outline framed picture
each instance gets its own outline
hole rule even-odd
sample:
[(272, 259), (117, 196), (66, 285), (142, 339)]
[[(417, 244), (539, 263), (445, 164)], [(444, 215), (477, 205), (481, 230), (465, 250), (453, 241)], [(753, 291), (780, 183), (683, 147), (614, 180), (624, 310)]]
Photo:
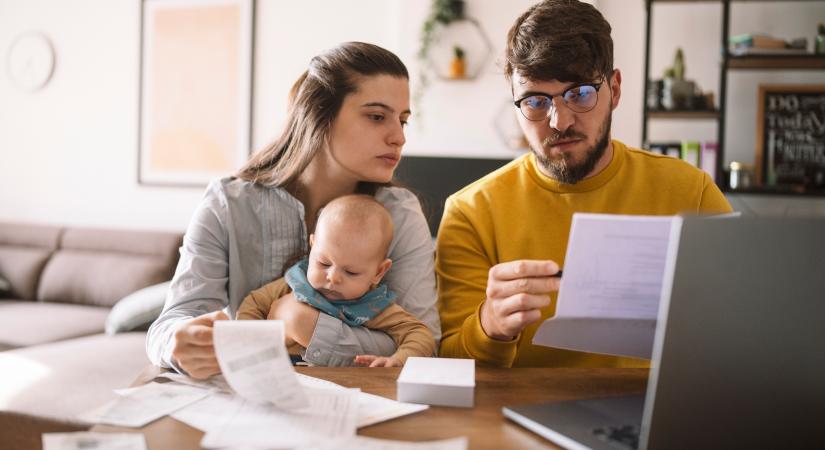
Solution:
[(825, 85), (760, 85), (757, 124), (756, 174), (758, 183), (767, 186), (791, 185), (803, 188), (821, 189), (825, 187)]
[(241, 167), (250, 155), (254, 0), (142, 0), (138, 180), (139, 184), (204, 186), (211, 178), (227, 175)]

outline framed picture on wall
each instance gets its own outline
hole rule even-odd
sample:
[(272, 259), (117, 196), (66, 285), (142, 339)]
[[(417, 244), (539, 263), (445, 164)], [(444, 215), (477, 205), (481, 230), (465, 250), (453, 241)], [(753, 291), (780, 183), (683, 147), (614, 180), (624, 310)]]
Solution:
[(238, 169), (249, 158), (250, 146), (254, 0), (142, 0), (138, 183), (150, 185), (180, 185), (203, 186), (211, 179), (228, 174)]
[(802, 189), (825, 189), (825, 85), (760, 85), (757, 120), (756, 157), (756, 170), (757, 180), (760, 184), (768, 186), (793, 186)]

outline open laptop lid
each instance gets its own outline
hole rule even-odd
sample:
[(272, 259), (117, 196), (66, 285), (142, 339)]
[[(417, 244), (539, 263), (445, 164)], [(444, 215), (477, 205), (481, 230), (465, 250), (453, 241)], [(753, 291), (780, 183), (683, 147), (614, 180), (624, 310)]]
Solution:
[(670, 252), (660, 311), (640, 442), (642, 448), (742, 448), (807, 448), (821, 446), (825, 441), (821, 432), (825, 401), (825, 220), (794, 218), (743, 218), (728, 220), (686, 218), (682, 224), (677, 251)]

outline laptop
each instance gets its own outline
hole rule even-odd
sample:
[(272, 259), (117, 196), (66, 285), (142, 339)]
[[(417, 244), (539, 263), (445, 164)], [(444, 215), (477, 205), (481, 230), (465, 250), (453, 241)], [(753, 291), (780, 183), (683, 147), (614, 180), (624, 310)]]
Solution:
[(801, 218), (741, 218), (733, 219), (685, 218), (677, 244), (678, 250), (669, 254), (646, 395), (504, 407), (503, 415), (561, 446), (574, 449), (824, 448), (825, 435), (822, 431), (825, 414), (825, 219)]

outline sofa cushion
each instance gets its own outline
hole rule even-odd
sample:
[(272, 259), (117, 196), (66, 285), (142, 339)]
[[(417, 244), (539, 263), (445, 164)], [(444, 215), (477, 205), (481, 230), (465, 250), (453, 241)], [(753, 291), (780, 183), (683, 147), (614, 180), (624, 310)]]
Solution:
[(145, 331), (159, 316), (165, 304), (165, 300), (171, 281), (166, 281), (137, 291), (118, 301), (112, 309), (106, 320), (105, 330), (108, 335), (124, 332), (140, 330)]
[(63, 341), (56, 343), (14, 350), (0, 353), (0, 373), (4, 374), (0, 389), (0, 411), (43, 417), (65, 423), (83, 423), (77, 416), (103, 404), (114, 398), (113, 389), (128, 387), (149, 363), (145, 350), (145, 332), (119, 334), (114, 336), (97, 335)]
[(67, 229), (61, 238), (60, 249), (51, 258), (44, 269), (40, 281), (37, 298), (41, 301), (74, 303), (109, 307), (122, 298), (139, 289), (171, 279), (174, 272), (182, 236), (178, 233), (115, 230)]
[(4, 300), (0, 302), (0, 351), (85, 336), (103, 332), (106, 318), (110, 310), (106, 308), (88, 306)]
[(34, 300), (36, 296), (37, 286), (41, 272), (47, 260), (57, 247), (62, 228), (57, 227), (27, 224), (0, 223), (0, 275), (10, 282), (11, 287), (10, 292), (1, 296), (19, 299)]

